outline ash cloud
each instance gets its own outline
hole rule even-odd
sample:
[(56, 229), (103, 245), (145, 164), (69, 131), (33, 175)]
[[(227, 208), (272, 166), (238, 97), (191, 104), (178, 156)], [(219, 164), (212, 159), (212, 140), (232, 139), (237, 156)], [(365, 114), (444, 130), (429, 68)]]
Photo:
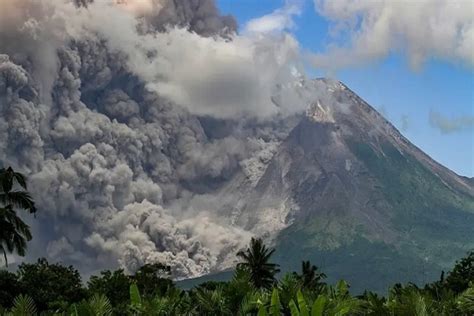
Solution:
[[(214, 0), (201, 0), (183, 1), (163, 0), (158, 2), (160, 6), (160, 10), (152, 10), (151, 13), (145, 14), (147, 21), (151, 26), (160, 31), (164, 31), (166, 26), (177, 26), (188, 29), (188, 31), (194, 32), (203, 36), (216, 36), (214, 35), (228, 36), (237, 31), (237, 22), (233, 16), (223, 16), (219, 13)], [(149, 2), (154, 2), (150, 0)]]
[[(237, 197), (222, 193), (211, 183), (224, 183), (238, 174), (252, 183), (256, 174), (260, 174), (291, 126), (298, 111), (306, 106), (301, 94), (293, 85), (299, 47), (291, 35), (275, 34), (271, 37), (238, 35), (232, 18), (219, 16), (213, 1), (150, 1), (151, 8), (134, 6), (134, 1), (85, 1), (7, 0), (0, 3), (0, 161), (28, 174), (31, 189), (41, 211), (37, 220), (31, 222), (36, 233), (33, 248), (46, 249), (49, 258), (79, 264), (84, 272), (121, 265), (130, 271), (145, 263), (159, 261), (170, 264), (175, 277), (196, 276), (229, 266), (235, 257), (235, 251), (246, 245), (251, 233), (230, 222), (226, 205), (234, 205)], [(233, 132), (218, 137), (206, 132), (210, 123), (205, 117), (221, 122), (229, 122)], [(214, 197), (213, 203), (203, 203), (209, 196)]]

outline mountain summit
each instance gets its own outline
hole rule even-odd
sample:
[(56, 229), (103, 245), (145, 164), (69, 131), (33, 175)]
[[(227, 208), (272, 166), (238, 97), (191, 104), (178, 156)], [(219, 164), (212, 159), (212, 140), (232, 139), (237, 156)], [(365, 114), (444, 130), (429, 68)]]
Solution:
[(410, 281), (414, 282), (437, 278), (441, 270), (449, 268), (455, 260), (474, 248), (474, 188), (471, 182), (437, 163), (410, 142), (390, 123), (375, 110), (342, 83), (325, 78), (305, 83), (306, 88), (318, 91), (306, 114), (280, 145), (248, 197), (239, 219), (244, 226), (258, 234), (261, 227), (255, 227), (261, 214), (272, 210), (275, 221), (283, 220), (285, 228), (276, 237), (275, 243), (283, 269), (296, 269), (302, 259), (309, 259), (320, 266), (329, 276), (351, 280), (354, 290), (367, 288), (384, 291), (389, 283)]

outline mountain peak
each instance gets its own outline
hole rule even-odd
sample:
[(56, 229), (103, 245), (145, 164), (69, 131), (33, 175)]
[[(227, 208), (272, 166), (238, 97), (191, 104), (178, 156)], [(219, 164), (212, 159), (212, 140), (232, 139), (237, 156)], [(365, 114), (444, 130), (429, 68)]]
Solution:
[[(305, 82), (304, 86), (314, 98), (307, 109), (306, 114), (280, 145), (250, 194), (246, 196), (241, 219), (245, 226), (257, 233), (264, 231), (262, 224), (263, 215), (269, 212), (281, 220), (280, 229), (284, 228), (275, 241), (280, 253), (280, 262), (289, 269), (297, 265), (296, 261), (309, 257), (319, 263), (325, 257), (328, 270), (337, 277), (343, 277), (354, 282), (355, 287), (382, 288), (388, 281), (415, 280), (425, 273), (432, 273), (433, 277), (452, 263), (452, 259), (461, 256), (474, 246), (466, 242), (468, 236), (474, 234), (474, 190), (467, 178), (461, 177), (436, 162), (405, 138), (396, 128), (371, 106), (342, 83), (336, 80), (324, 78)], [(384, 273), (395, 262), (400, 265), (401, 272), (391, 279)], [(366, 270), (352, 271), (346, 264), (366, 266)], [(364, 285), (360, 280), (368, 280)]]

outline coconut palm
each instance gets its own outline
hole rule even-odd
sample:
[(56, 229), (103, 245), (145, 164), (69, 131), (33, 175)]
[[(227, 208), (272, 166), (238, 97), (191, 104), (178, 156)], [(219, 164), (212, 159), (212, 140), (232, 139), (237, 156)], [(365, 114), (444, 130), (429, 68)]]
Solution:
[[(11, 167), (0, 169), (0, 250), (4, 256), (5, 262), (7, 265), (7, 253), (16, 252), (19, 256), (24, 256), (27, 245), (27, 241), (31, 240), (32, 236), (29, 227), (16, 213), (16, 209), (22, 209), (32, 213), (36, 213), (36, 208), (33, 200), (28, 192), (25, 178), (22, 174), (15, 172)], [(16, 189), (18, 187), (21, 189)]]
[(266, 247), (261, 239), (251, 238), (250, 247), (243, 251), (239, 251), (237, 254), (243, 261), (238, 264), (238, 268), (246, 269), (250, 274), (250, 278), (254, 286), (258, 289), (264, 288), (267, 289), (271, 288), (276, 282), (275, 275), (280, 271), (277, 264), (270, 263), (269, 260), (275, 250)]
[(302, 261), (302, 267), (301, 274), (298, 274), (294, 272), (294, 274), (301, 282), (303, 287), (307, 289), (317, 289), (321, 284), (322, 286), (322, 280), (327, 276), (323, 273), (318, 271), (318, 267), (314, 265), (311, 265), (310, 261)]

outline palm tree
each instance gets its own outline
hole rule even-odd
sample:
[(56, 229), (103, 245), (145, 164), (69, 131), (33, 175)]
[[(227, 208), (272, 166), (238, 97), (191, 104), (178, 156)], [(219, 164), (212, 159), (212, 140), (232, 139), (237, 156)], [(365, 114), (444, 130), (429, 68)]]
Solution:
[(323, 273), (318, 271), (318, 267), (314, 265), (311, 265), (310, 261), (302, 261), (302, 267), (301, 274), (297, 274), (296, 272), (293, 272), (295, 276), (296, 277), (302, 282), (302, 286), (305, 288), (310, 289), (315, 289), (319, 286), (322, 285), (322, 280), (327, 276)]
[(219, 285), (213, 290), (207, 289), (203, 287), (198, 287), (195, 291), (195, 300), (197, 311), (199, 315), (232, 315), (229, 305), (228, 299), (225, 294), (223, 286)]
[(266, 288), (267, 289), (271, 288), (276, 281), (275, 275), (280, 271), (277, 264), (271, 263), (268, 261), (276, 249), (268, 249), (263, 243), (262, 239), (251, 238), (250, 247), (244, 251), (240, 251), (236, 254), (244, 261), (237, 265), (237, 268), (246, 269), (250, 274), (250, 278), (254, 286), (258, 289)]
[[(15, 209), (23, 209), (31, 213), (36, 213), (36, 208), (34, 202), (30, 194), (26, 191), (27, 187), (25, 178), (22, 174), (15, 172), (11, 167), (0, 169), (0, 251), (3, 252), (6, 265), (7, 263), (7, 254), (16, 251), (19, 256), (24, 256), (27, 245), (27, 241), (31, 240), (32, 236), (28, 225), (16, 214)], [(15, 187), (20, 187), (20, 190), (16, 190)]]

